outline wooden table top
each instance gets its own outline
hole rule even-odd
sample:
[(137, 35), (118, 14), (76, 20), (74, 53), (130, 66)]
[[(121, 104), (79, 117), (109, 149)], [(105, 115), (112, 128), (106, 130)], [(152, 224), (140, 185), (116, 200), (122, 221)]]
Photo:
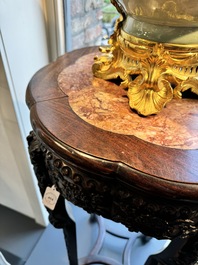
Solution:
[(172, 100), (160, 114), (147, 117), (141, 117), (129, 109), (126, 95), (126, 91), (112, 82), (98, 79), (93, 76), (91, 68), (94, 56), (99, 53), (97, 47), (79, 49), (66, 54), (36, 73), (30, 82), (27, 90), (26, 101), (30, 109), (32, 126), (38, 137), (54, 151), (62, 157), (70, 157), (74, 163), (93, 171), (102, 173), (106, 176), (112, 176), (130, 185), (134, 185), (149, 192), (172, 198), (188, 199), (198, 201), (198, 100), (192, 99)]

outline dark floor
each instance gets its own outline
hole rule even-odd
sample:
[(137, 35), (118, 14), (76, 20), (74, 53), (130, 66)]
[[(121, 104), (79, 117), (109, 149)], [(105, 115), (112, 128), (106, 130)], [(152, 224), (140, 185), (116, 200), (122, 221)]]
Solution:
[[(4, 255), (9, 263), (12, 265), (69, 265), (62, 230), (56, 229), (50, 225), (46, 228), (44, 228), (36, 224), (33, 220), (22, 215), (5, 207), (0, 205), (0, 250)], [(96, 241), (98, 233), (98, 226), (96, 222), (90, 222), (90, 216), (81, 209), (72, 205), (73, 212), (77, 227), (78, 253), (78, 257), (81, 258), (87, 256)], [(136, 265), (143, 265), (149, 255), (160, 251), (168, 241), (164, 240), (160, 241), (152, 239), (147, 243), (144, 246), (139, 238), (134, 243), (130, 253), (131, 264)], [(122, 253), (126, 243), (126, 239), (119, 238), (107, 233), (101, 250), (100, 255), (114, 259), (118, 262), (122, 262)], [(129, 233), (125, 227), (119, 224), (103, 219), (104, 222), (107, 229), (114, 233), (118, 233), (125, 237), (130, 237), (133, 233)], [(20, 259), (14, 261), (12, 255), (16, 256)]]

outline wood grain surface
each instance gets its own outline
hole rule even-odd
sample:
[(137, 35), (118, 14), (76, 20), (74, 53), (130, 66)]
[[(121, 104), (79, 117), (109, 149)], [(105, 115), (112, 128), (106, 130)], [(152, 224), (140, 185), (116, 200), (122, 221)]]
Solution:
[[(117, 133), (97, 127), (87, 122), (74, 112), (69, 103), (69, 96), (61, 88), (58, 79), (61, 72), (67, 67), (74, 64), (79, 58), (87, 54), (94, 53), (98, 53), (98, 47), (92, 47), (74, 51), (64, 55), (53, 62), (36, 73), (30, 82), (27, 89), (26, 102), (30, 109), (31, 121), (33, 128), (37, 135), (47, 146), (53, 150), (63, 158), (66, 157), (78, 165), (96, 173), (98, 172), (107, 176), (112, 176), (122, 181), (128, 185), (133, 185), (146, 191), (168, 197), (194, 200), (198, 199), (198, 149), (186, 149), (174, 148), (155, 144), (141, 139), (136, 136)], [(72, 77), (74, 81), (79, 72), (76, 68)], [(88, 81), (82, 79), (82, 85)]]

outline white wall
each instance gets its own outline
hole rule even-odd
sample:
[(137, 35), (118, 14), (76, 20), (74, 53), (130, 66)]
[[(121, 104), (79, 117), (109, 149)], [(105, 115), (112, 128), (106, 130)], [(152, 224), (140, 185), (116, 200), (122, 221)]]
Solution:
[[(35, 219), (39, 223), (45, 225), (47, 222), (47, 214), (42, 204), (35, 177), (30, 164), (27, 149), (26, 137), (31, 129), (29, 118), (29, 111), (25, 102), (25, 92), (29, 81), (36, 71), (48, 63), (48, 50), (43, 9), (42, 0), (0, 0), (0, 53), (2, 58), (3, 66), (1, 66), (0, 93), (1, 100), (0, 103), (0, 159), (0, 203), (18, 211)], [(3, 76), (3, 72), (2, 67), (5, 71), (7, 81)]]
[[(0, 151), (1, 149), (0, 156), (0, 203), (17, 211), (25, 214), (29, 216), (34, 216), (33, 211), (30, 205), (28, 197), (24, 187), (23, 181), (21, 177), (20, 170), (18, 166), (18, 162), (16, 158), (15, 154), (19, 155), (20, 159), (23, 153), (22, 146), (23, 146), (17, 121), (12, 102), (11, 97), (4, 70), (1, 58), (0, 59)], [(21, 162), (23, 163), (23, 159)]]

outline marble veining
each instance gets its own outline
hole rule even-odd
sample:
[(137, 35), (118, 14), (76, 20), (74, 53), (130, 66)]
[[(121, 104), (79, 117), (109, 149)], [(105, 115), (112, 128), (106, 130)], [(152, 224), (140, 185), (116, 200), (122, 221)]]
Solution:
[[(60, 88), (69, 98), (69, 103), (73, 111), (82, 119), (88, 123), (102, 129), (116, 133), (128, 135), (133, 135), (145, 141), (158, 145), (180, 149), (198, 149), (198, 101), (195, 99), (173, 99), (159, 114), (146, 117), (141, 117), (130, 109), (128, 105), (128, 99), (126, 95), (126, 91), (122, 88), (111, 82), (96, 78), (93, 76), (91, 68), (93, 63), (93, 58), (97, 54), (93, 53), (81, 57), (73, 64), (65, 68), (58, 76), (58, 83)], [(74, 76), (74, 71), (77, 74)]]

